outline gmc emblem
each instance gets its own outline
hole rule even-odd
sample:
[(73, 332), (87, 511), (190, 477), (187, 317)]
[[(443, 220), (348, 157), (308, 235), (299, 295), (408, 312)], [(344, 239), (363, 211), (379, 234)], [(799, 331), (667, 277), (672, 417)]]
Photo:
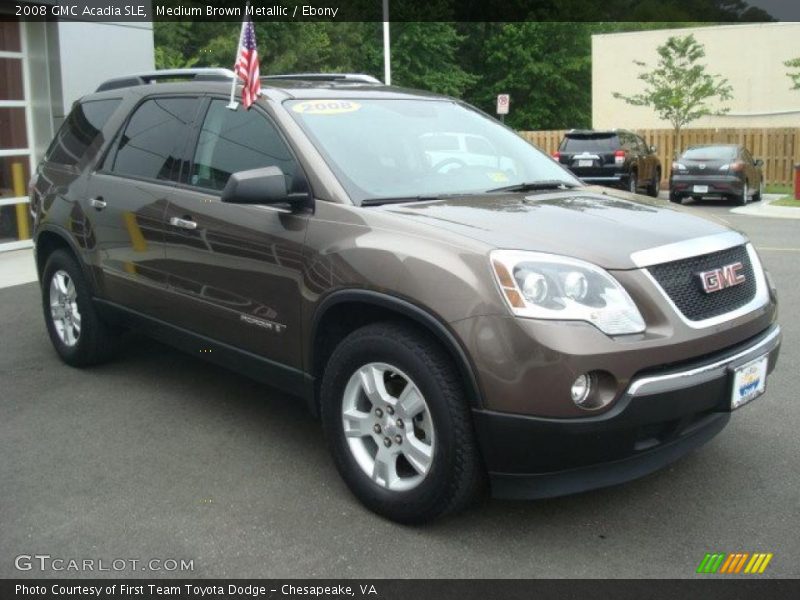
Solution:
[(736, 262), (716, 269), (697, 273), (703, 289), (707, 293), (717, 292), (730, 287), (744, 283), (746, 279), (745, 275), (740, 272), (743, 268), (743, 262)]

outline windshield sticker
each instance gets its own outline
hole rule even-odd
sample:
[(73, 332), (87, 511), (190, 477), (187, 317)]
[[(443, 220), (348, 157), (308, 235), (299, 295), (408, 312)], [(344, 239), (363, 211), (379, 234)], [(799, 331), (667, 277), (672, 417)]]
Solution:
[(361, 109), (361, 104), (352, 101), (330, 100), (317, 100), (313, 101), (302, 102), (292, 106), (292, 111), (303, 114), (326, 115), (332, 115), (353, 112)]
[(486, 174), (492, 181), (501, 183), (509, 180), (507, 174), (501, 171), (494, 171)]

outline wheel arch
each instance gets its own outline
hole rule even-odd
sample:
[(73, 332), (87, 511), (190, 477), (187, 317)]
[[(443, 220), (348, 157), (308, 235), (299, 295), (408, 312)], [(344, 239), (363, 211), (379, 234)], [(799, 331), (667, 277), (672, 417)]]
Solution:
[(41, 280), (47, 260), (52, 253), (59, 249), (65, 249), (72, 255), (80, 266), (84, 275), (89, 283), (94, 282), (86, 266), (80, 258), (80, 252), (77, 246), (70, 236), (59, 228), (51, 226), (43, 226), (36, 235), (34, 240), (35, 252), (35, 258), (38, 276)]
[[(321, 373), (335, 348), (344, 337), (359, 327), (382, 320), (396, 319), (405, 320), (434, 337), (442, 346), (454, 362), (464, 383), (469, 407), (482, 407), (482, 397), (474, 367), (466, 351), (446, 323), (428, 310), (400, 297), (370, 290), (351, 289), (333, 292), (320, 302), (312, 319), (307, 354), (307, 370), (315, 378), (318, 389)], [(319, 394), (315, 393), (313, 410), (317, 415)]]

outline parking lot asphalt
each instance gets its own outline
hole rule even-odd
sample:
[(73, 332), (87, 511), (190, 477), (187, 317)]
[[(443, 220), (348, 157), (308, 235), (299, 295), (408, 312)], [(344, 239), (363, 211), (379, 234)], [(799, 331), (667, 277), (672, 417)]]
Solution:
[[(117, 361), (88, 371), (69, 368), (58, 360), (45, 333), (36, 283), (0, 289), (0, 577), (105, 576), (260, 577), (450, 577), (692, 577), (705, 552), (771, 552), (775, 555), (763, 577), (800, 577), (800, 536), (796, 533), (800, 505), (800, 404), (794, 372), (799, 358), (800, 320), (792, 312), (800, 303), (800, 237), (796, 220), (762, 219), (732, 214), (729, 207), (705, 202), (696, 210), (714, 214), (749, 234), (779, 287), (784, 341), (779, 366), (769, 380), (767, 394), (734, 414), (729, 427), (708, 445), (662, 471), (628, 484), (559, 499), (525, 502), (485, 500), (467, 512), (424, 527), (410, 528), (388, 522), (363, 509), (342, 484), (326, 451), (319, 424), (309, 416), (300, 401), (152, 341), (131, 335)], [(37, 554), (68, 560), (160, 559), (193, 560), (192, 572), (124, 570), (117, 572), (17, 571), (14, 557)]]

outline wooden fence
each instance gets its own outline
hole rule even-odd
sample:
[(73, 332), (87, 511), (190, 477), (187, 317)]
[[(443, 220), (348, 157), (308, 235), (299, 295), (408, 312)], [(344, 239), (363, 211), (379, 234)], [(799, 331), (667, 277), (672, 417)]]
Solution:
[[(749, 149), (755, 158), (764, 160), (764, 173), (767, 184), (791, 185), (794, 179), (793, 164), (800, 164), (800, 128), (758, 128), (732, 129), (686, 129), (681, 132), (679, 147), (683, 149), (695, 144), (718, 143), (738, 143)], [(663, 167), (662, 171), (664, 180), (668, 178), (674, 154), (673, 133), (672, 129), (647, 129), (636, 131), (651, 145), (655, 145)], [(550, 130), (548, 131), (523, 131), (519, 132), (523, 137), (549, 154), (556, 150), (566, 130)]]

